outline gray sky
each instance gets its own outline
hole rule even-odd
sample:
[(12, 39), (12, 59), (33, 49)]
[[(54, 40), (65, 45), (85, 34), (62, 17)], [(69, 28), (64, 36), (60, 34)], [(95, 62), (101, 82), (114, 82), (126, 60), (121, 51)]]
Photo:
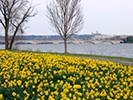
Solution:
[[(84, 21), (85, 21), (83, 30), (78, 34), (89, 34), (92, 32), (96, 32), (97, 30), (101, 33), (106, 34), (119, 34), (123, 35), (127, 34), (129, 35), (133, 35), (133, 0), (81, 0), (82, 2), (83, 11), (84, 17)], [(54, 34), (56, 33), (51, 30), (52, 29), (49, 24), (46, 15), (46, 2), (48, 2), (51, 0), (34, 0), (33, 3), (34, 4), (38, 4), (37, 8), (38, 14), (34, 18), (30, 19), (29, 23), (28, 24), (29, 28), (27, 29), (25, 34), (30, 34), (30, 35), (34, 34), (41, 35), (39, 34), (49, 35)]]

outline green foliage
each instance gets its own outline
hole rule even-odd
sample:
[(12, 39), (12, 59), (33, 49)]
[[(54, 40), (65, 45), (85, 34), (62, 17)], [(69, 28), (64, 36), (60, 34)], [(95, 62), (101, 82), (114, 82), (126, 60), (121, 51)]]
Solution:
[(122, 41), (125, 43), (133, 43), (133, 36), (128, 36), (127, 38)]

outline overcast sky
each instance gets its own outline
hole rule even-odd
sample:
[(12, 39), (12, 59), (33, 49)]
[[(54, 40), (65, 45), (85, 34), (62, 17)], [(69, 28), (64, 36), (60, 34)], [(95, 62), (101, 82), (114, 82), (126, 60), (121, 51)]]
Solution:
[[(80, 5), (83, 7), (84, 21), (84, 26), (83, 30), (78, 34), (91, 34), (91, 32), (96, 32), (97, 30), (101, 33), (106, 34), (119, 34), (123, 35), (127, 34), (129, 35), (133, 35), (133, 0), (81, 0), (82, 4)], [(34, 0), (33, 3), (34, 4), (38, 4), (37, 8), (38, 14), (33, 18), (31, 18), (28, 24), (29, 28), (26, 30), (25, 34), (30, 34), (30, 35), (34, 34), (39, 35), (43, 35), (41, 34), (48, 35), (54, 34), (56, 33), (52, 31), (47, 19), (46, 14), (46, 3), (47, 3), (51, 0)]]

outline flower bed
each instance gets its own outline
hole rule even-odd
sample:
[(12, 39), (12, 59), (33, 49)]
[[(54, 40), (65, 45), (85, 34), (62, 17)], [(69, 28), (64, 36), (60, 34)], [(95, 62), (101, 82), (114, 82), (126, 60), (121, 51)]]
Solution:
[(7, 51), (0, 51), (0, 100), (56, 100), (87, 100), (91, 99), (98, 100), (109, 100), (120, 99), (118, 100), (127, 99), (133, 99), (133, 66), (126, 66), (119, 64), (118, 64), (111, 62), (107, 62), (96, 60), (89, 59), (85, 58), (72, 57), (56, 55), (48, 54), (43, 54), (29, 53), (23, 52), (15, 53)]

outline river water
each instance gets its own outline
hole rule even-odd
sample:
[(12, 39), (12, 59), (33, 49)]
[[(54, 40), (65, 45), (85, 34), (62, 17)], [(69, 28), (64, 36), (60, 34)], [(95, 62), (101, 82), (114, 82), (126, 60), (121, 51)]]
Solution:
[[(93, 54), (98, 55), (113, 56), (124, 57), (133, 58), (133, 44), (93, 44), (86, 43), (82, 44), (68, 44), (68, 52), (71, 53), (86, 54)], [(64, 52), (64, 45), (62, 44), (39, 44), (37, 45), (28, 44), (24, 45), (17, 45), (16, 48), (18, 48), (20, 50), (34, 51), (47, 52), (57, 52), (61, 53)], [(0, 45), (0, 49), (4, 49), (4, 45)]]

